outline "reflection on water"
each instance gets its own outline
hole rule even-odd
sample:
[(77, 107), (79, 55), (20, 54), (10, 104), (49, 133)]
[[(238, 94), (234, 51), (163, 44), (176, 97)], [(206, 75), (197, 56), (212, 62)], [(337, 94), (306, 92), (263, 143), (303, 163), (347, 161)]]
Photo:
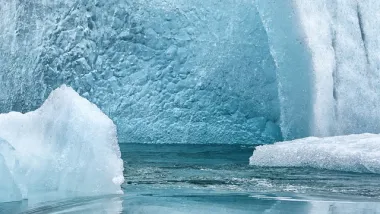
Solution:
[(27, 209), (27, 203), (26, 201), (22, 201), (20, 202), (16, 202), (4, 203), (0, 203), (0, 213), (8, 214), (9, 213), (19, 213), (26, 209)]
[(363, 174), (311, 169), (312, 168), (268, 168), (252, 167), (248, 165), (248, 159), (252, 152), (254, 147), (235, 145), (156, 145), (122, 144), (121, 149), (126, 168), (125, 172), (126, 182), (123, 186), (125, 194), (120, 196), (111, 196), (78, 198), (66, 200), (57, 200), (45, 195), (37, 199), (32, 199), (28, 201), (0, 204), (0, 213), (8, 214), (17, 213), (144, 213), (158, 214), (163, 213), (205, 213), (209, 214), (218, 213), (318, 213), (380, 213), (380, 176), (375, 174)]
[(379, 202), (375, 201), (370, 202), (358, 201), (343, 201), (323, 200), (315, 198), (308, 198), (310, 199), (281, 195), (283, 196), (258, 195), (210, 194), (197, 194), (184, 192), (184, 195), (175, 195), (135, 194), (126, 195), (121, 197), (80, 198), (73, 200), (46, 203), (43, 205), (27, 208), (20, 203), (17, 203), (1, 205), (1, 213), (7, 214), (18, 213), (30, 214), (61, 213), (81, 213), (85, 214), (100, 213), (114, 214), (121, 213), (148, 213), (157, 214), (184, 213), (197, 214), (201, 213), (214, 214), (229, 214), (233, 213), (242, 214), (269, 213), (291, 213), (298, 214), (310, 213), (314, 214), (333, 213), (351, 214), (368, 213), (380, 213), (380, 207)]
[(22, 206), (20, 203), (17, 209), (15, 205), (12, 212), (3, 212), (6, 213), (17, 213), (30, 214), (61, 213), (118, 213), (122, 213), (122, 198), (119, 196), (103, 196), (99, 197), (84, 197), (72, 199), (45, 202), (37, 203), (33, 205), (28, 205), (26, 200)]

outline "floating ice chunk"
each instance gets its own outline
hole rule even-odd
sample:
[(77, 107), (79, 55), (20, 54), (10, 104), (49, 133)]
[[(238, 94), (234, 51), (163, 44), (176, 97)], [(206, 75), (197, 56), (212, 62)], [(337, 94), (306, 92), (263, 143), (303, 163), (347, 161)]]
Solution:
[[(121, 184), (124, 180), (123, 173), (123, 164), (117, 140), (116, 125), (93, 104), (81, 97), (72, 89), (64, 85), (51, 93), (43, 105), (35, 111), (24, 114), (13, 112), (6, 114), (0, 114), (0, 137), (5, 140), (0, 142), (0, 196), (11, 192), (1, 187), (8, 184), (12, 186), (14, 181), (19, 193), (14, 189), (15, 195), (21, 193), (23, 198), (28, 198), (36, 195), (53, 194), (59, 197), (89, 196), (94, 195), (122, 193)], [(8, 200), (0, 197), (0, 201)], [(15, 201), (19, 197), (14, 197)], [(2, 157), (6, 158), (5, 162)]]
[(250, 158), (250, 165), (277, 167), (310, 167), (335, 170), (358, 172), (367, 172), (380, 173), (380, 135), (372, 134), (361, 134), (359, 135), (352, 135), (332, 137), (322, 138), (311, 137), (292, 141), (278, 143), (270, 145), (258, 146)]

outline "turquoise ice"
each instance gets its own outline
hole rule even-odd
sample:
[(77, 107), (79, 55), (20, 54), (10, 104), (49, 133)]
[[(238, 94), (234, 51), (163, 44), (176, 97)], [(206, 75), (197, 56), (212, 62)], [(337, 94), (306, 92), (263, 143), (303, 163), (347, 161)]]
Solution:
[(108, 194), (122, 194), (121, 185), (124, 181), (123, 172), (123, 164), (117, 138), (116, 127), (112, 121), (93, 104), (81, 97), (72, 89), (64, 85), (53, 91), (41, 107), (34, 111), (23, 114), (16, 112), (12, 112), (0, 115), (0, 202), (18, 201), (24, 199), (31, 199), (35, 197), (52, 198), (66, 198), (84, 196), (94, 196)]

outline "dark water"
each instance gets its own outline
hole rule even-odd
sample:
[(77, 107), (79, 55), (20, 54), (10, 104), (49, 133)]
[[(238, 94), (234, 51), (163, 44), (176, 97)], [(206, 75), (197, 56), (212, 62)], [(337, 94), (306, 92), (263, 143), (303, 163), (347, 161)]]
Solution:
[(380, 213), (380, 176), (376, 174), (365, 174), (312, 169), (308, 168), (273, 168), (253, 167), (248, 165), (248, 159), (255, 147), (243, 145), (209, 145), (121, 144), (122, 157), (125, 162), (125, 175), (126, 181), (123, 187), (125, 194), (121, 196), (109, 196), (72, 199), (68, 200), (40, 202), (23, 202), (0, 204), (0, 213), (154, 213), (288, 213)]

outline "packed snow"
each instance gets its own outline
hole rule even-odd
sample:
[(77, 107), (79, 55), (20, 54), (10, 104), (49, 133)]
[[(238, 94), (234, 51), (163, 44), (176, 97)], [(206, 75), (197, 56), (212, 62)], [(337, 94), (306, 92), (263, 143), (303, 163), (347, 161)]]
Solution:
[(24, 114), (16, 112), (12, 112), (5, 114), (0, 114), (0, 202), (14, 201), (30, 198), (37, 195), (52, 194), (58, 197), (72, 197), (122, 193), (121, 186), (124, 180), (123, 173), (123, 163), (118, 144), (116, 128), (113, 122), (94, 105), (84, 98), (81, 97), (71, 88), (64, 85), (53, 91), (41, 107), (34, 111)]

